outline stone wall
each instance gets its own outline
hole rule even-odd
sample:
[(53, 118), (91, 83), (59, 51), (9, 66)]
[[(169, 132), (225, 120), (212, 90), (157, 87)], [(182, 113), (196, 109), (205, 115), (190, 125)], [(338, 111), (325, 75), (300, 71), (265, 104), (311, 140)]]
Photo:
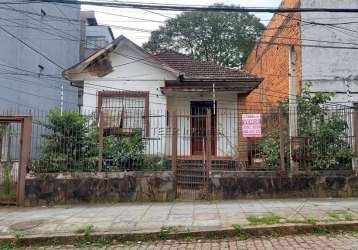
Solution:
[[(71, 204), (91, 202), (103, 203), (108, 202), (149, 202), (153, 201), (166, 202), (174, 201), (176, 197), (176, 182), (174, 174), (170, 171), (164, 172), (138, 172), (116, 173), (94, 173), (42, 174), (28, 175), (26, 179), (26, 206), (65, 204)], [(358, 197), (358, 175), (351, 171), (331, 171), (315, 172), (308, 174), (301, 174), (291, 178), (275, 172), (255, 172), (243, 171), (241, 172), (213, 172), (209, 182), (210, 198), (214, 200), (252, 199), (269, 198), (292, 198), (315, 197)]]
[(52, 173), (48, 174), (40, 174), (28, 175), (26, 179), (26, 185), (25, 189), (26, 201), (27, 206), (62, 204), (74, 204), (82, 202), (119, 202), (171, 201), (175, 200), (176, 189), (175, 188), (175, 178), (172, 172), (168, 171), (164, 172), (133, 172), (111, 173), (79, 173), (57, 174)]
[(211, 198), (215, 200), (243, 199), (258, 198), (288, 198), (311, 197), (358, 197), (358, 176), (350, 171), (326, 171), (313, 173), (308, 175), (302, 174), (291, 178), (285, 175), (280, 175), (274, 172), (262, 173), (214, 173), (210, 181), (210, 186)]

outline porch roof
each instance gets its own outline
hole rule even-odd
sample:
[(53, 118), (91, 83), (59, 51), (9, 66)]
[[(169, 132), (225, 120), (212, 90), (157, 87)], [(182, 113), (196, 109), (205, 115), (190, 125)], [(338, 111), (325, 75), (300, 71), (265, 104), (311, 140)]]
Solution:
[(164, 94), (167, 94), (175, 92), (213, 92), (213, 88), (215, 88), (215, 92), (235, 92), (239, 94), (249, 94), (253, 90), (259, 85), (261, 81), (257, 81), (256, 79), (246, 79), (242, 81), (236, 80), (223, 79), (219, 80), (215, 79), (203, 79), (201, 80), (189, 80), (185, 81), (175, 80), (165, 82), (165, 87), (162, 87), (161, 90)]

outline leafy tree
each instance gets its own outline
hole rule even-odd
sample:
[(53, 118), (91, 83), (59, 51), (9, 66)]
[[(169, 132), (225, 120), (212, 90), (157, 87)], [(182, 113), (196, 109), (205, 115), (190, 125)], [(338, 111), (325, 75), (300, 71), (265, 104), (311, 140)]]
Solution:
[[(157, 30), (152, 32), (149, 41), (142, 46), (152, 52), (160, 52), (166, 50), (172, 50), (193, 55), (195, 58), (216, 63), (223, 66), (236, 67), (241, 65), (245, 60), (254, 46), (256, 40), (260, 35), (264, 28), (264, 26), (256, 16), (248, 13), (232, 13), (210, 12), (186, 12), (166, 21), (164, 25)], [(226, 6), (221, 4), (217, 4), (213, 6)]]

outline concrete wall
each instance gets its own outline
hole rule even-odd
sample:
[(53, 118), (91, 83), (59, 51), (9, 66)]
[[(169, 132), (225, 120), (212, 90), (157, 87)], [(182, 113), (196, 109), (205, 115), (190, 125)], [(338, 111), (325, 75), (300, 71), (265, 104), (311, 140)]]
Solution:
[[(303, 84), (310, 82), (314, 83), (311, 89), (313, 92), (317, 91), (338, 92), (332, 101), (348, 104), (358, 101), (358, 66), (357, 62), (358, 54), (358, 50), (348, 49), (322, 48), (318, 48), (302, 47), (302, 78)], [(345, 43), (355, 43), (357, 34), (343, 29), (358, 30), (358, 23), (345, 24), (334, 27), (318, 25), (307, 25), (307, 22), (336, 23), (355, 21), (358, 17), (358, 13), (302, 13), (302, 44), (310, 44), (324, 46), (356, 47), (354, 45)], [(335, 8), (358, 8), (358, 1), (352, 0), (342, 0), (338, 1), (334, 0), (301, 0), (302, 8), (314, 8), (318, 7)], [(307, 41), (306, 39), (320, 40), (319, 42)], [(348, 89), (352, 92), (351, 96), (347, 95)], [(337, 43), (328, 43), (322, 41), (332, 41)], [(351, 18), (347, 19), (348, 16), (356, 18)]]
[[(69, 82), (61, 79), (62, 70), (78, 62), (79, 58), (80, 22), (70, 21), (69, 19), (79, 20), (80, 6), (68, 6), (52, 3), (47, 3), (35, 4), (31, 4), (1, 4), (3, 9), (0, 10), (0, 16), (3, 18), (1, 27), (10, 33), (8, 35), (4, 30), (0, 30), (0, 41), (1, 47), (0, 64), (0, 110), (10, 109), (27, 111), (31, 109), (37, 111), (38, 109), (47, 110), (56, 107), (60, 108), (60, 96), (61, 84), (64, 88), (64, 109), (71, 109), (76, 108), (78, 98), (77, 88), (71, 87)], [(55, 65), (10, 35), (11, 34), (55, 62), (58, 66)], [(43, 71), (40, 70), (39, 65), (43, 66)], [(0, 2), (9, 2), (5, 0), (0, 0)], [(52, 77), (47, 77), (43, 75), (49, 75)]]

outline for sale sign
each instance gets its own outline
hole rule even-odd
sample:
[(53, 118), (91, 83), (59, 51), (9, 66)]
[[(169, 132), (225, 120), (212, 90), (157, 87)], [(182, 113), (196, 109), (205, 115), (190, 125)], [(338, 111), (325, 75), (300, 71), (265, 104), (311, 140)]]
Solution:
[(261, 114), (243, 114), (242, 117), (242, 133), (243, 137), (248, 138), (250, 138), (255, 137), (253, 138), (261, 137)]

